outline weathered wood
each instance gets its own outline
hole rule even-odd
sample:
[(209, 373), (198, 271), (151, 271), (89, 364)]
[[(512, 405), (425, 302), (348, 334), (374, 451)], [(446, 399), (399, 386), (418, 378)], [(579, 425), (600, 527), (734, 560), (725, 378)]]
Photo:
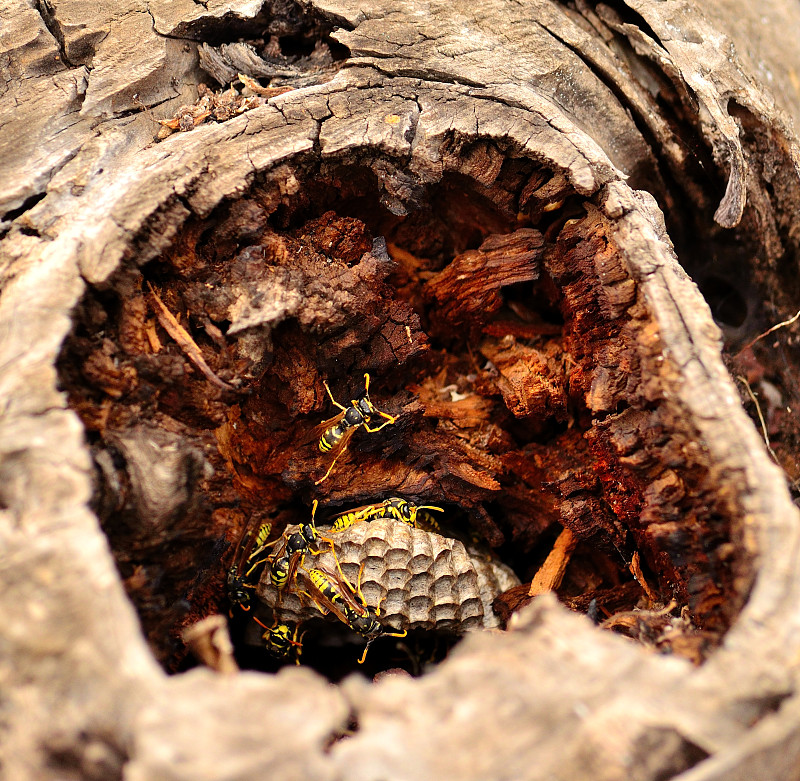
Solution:
[[(679, 260), (708, 294), (731, 354), (797, 308), (798, 146), (784, 110), (800, 121), (791, 3), (754, 8), (732, 2), (562, 6), (551, 2), (470, 4), (331, 0), (304, 4), (236, 2), (89, 5), (70, 0), (38, 4), (5, 0), (2, 46), (0, 245), (0, 529), (4, 550), (0, 667), (6, 696), (0, 759), (9, 777), (194, 778), (229, 776), (458, 778), (793, 778), (797, 753), (798, 519), (782, 473), (771, 463), (720, 356), (721, 333)], [(458, 523), (509, 553), (531, 581), (561, 527), (580, 540), (558, 595), (577, 610), (647, 607), (631, 571), (638, 552), (645, 580), (663, 600), (689, 609), (670, 649), (702, 665), (654, 654), (568, 613), (546, 594), (510, 619), (512, 631), (471, 638), (423, 679), (350, 680), (339, 689), (306, 670), (214, 677), (206, 670), (165, 677), (145, 643), (129, 599), (136, 601), (152, 647), (166, 659), (184, 624), (223, 607), (225, 535), (267, 516), (281, 527), (312, 496), (314, 479), (328, 463), (302, 440), (329, 409), (322, 379), (345, 401), (371, 371), (375, 405), (399, 417), (390, 434), (358, 438), (317, 494), (333, 508), (391, 492), (446, 504)], [(268, 88), (296, 87), (238, 115), (234, 108), (157, 142), (158, 120), (191, 115), (203, 78), (199, 48), (234, 45), (226, 65), (262, 67), (239, 42), (251, 41), (259, 61), (284, 70)], [(793, 470), (796, 360), (785, 330), (780, 361), (766, 338), (736, 358), (735, 370), (758, 385), (779, 459)], [(711, 295), (721, 276), (745, 312), (738, 326), (725, 322)], [(315, 44), (345, 59), (307, 81)], [(145, 279), (184, 331), (165, 330)], [(487, 255), (499, 275), (458, 281)], [(629, 625), (662, 631), (653, 606)], [(528, 256), (498, 251), (529, 239)]]

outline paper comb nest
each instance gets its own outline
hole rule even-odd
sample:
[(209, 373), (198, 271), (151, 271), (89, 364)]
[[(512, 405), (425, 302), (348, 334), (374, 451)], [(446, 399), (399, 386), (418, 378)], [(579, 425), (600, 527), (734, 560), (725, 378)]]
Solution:
[[(497, 628), (501, 623), (491, 606), (495, 596), (520, 583), (515, 574), (488, 552), (470, 547), (469, 552), (461, 541), (412, 527), (393, 518), (355, 524), (336, 535), (323, 528), (319, 532), (333, 541), (336, 556), (347, 579), (355, 586), (362, 566), (361, 587), (366, 603), (373, 613), (380, 603), (380, 623), (401, 630), (423, 629), (460, 633), (475, 629)], [(276, 612), (277, 620), (298, 623), (321, 616), (320, 612), (309, 599), (296, 593), (306, 588), (307, 576), (304, 569), (318, 568), (333, 574), (337, 573), (336, 563), (327, 543), (322, 543), (320, 555), (306, 554), (294, 588), (286, 587), (279, 602), (279, 593), (271, 583), (269, 566), (265, 569), (257, 589), (259, 598)], [(299, 526), (288, 526), (286, 535), (298, 530)]]

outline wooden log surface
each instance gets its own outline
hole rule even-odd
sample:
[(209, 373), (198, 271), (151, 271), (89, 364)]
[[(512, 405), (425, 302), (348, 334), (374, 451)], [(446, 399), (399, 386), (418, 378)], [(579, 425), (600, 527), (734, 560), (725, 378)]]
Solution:
[[(758, 334), (796, 310), (798, 149), (790, 118), (800, 120), (795, 38), (800, 12), (787, 2), (753, 9), (734, 2), (617, 4), (370, 2), (127, 2), (97, 7), (67, 0), (5, 0), (0, 9), (5, 90), (0, 97), (0, 230), (0, 497), (3, 715), (0, 760), (8, 778), (415, 778), (794, 778), (798, 760), (798, 514), (786, 484), (796, 478), (790, 414), (797, 377), (791, 341), (774, 367)], [(396, 440), (376, 440), (342, 463), (318, 494), (333, 507), (363, 500), (356, 477), (462, 508), (484, 541), (533, 555), (556, 527), (566, 528), (599, 559), (640, 553), (657, 592), (691, 609), (695, 634), (676, 632), (667, 656), (595, 627), (545, 594), (510, 618), (509, 632), (471, 637), (423, 678), (348, 679), (338, 688), (306, 668), (223, 676), (201, 669), (167, 676), (146, 643), (176, 621), (193, 577), (211, 566), (213, 540), (267, 497), (284, 502), (313, 495), (301, 435), (328, 410), (321, 379), (335, 376), (340, 394), (368, 370), (385, 379), (374, 395), (398, 417)], [(769, 420), (782, 470), (772, 462), (731, 375), (769, 382), (785, 395)], [(239, 40), (261, 41), (255, 55), (275, 96), (232, 94), (191, 110), (202, 94), (223, 93), (201, 63), (220, 75), (256, 61)], [(497, 308), (501, 287), (539, 284), (540, 309), (559, 312), (557, 325)], [(442, 358), (468, 332), (482, 359), (472, 386), (439, 394), (458, 361)], [(153, 296), (195, 333), (206, 317), (200, 351), (219, 387), (180, 346)], [(709, 295), (723, 279), (744, 310), (739, 320)], [(225, 499), (216, 509), (203, 502), (203, 490)], [(489, 266), (487, 281), (458, 278)], [(296, 46), (288, 63), (280, 40)], [(178, 125), (168, 136), (156, 118)]]

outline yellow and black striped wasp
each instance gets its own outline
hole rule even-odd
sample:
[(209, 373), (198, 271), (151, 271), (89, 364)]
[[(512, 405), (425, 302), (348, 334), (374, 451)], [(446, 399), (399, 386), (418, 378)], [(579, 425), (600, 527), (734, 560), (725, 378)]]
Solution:
[(336, 517), (333, 522), (331, 532), (340, 532), (359, 522), (387, 518), (392, 518), (413, 527), (418, 528), (425, 526), (434, 531), (438, 530), (438, 525), (428, 511), (432, 510), (443, 512), (443, 508), (435, 506), (419, 506), (399, 497), (392, 497), (382, 502), (363, 506), (352, 509)]
[(299, 626), (276, 622), (270, 628), (254, 616), (254, 620), (266, 631), (262, 635), (267, 652), (276, 659), (286, 659), (293, 655), (294, 662), (299, 666), (302, 650), (302, 642), (303, 632), (298, 636)]
[(376, 606), (375, 617), (371, 614), (361, 590), (361, 578), (364, 567), (363, 563), (360, 569), (356, 589), (351, 585), (339, 566), (339, 575), (335, 575), (318, 568), (307, 571), (307, 584), (310, 591), (302, 592), (324, 612), (330, 612), (351, 629), (367, 639), (367, 643), (358, 664), (364, 663), (369, 648), (373, 641), (381, 637), (407, 637), (407, 629), (400, 632), (389, 632), (378, 620), (380, 613), (380, 603)]
[[(341, 410), (336, 416), (324, 421), (313, 430), (311, 438), (318, 439), (318, 448), (323, 453), (333, 453), (333, 458), (325, 474), (314, 484), (319, 485), (329, 476), (338, 458), (346, 449), (352, 436), (358, 428), (363, 427), (368, 433), (376, 433), (388, 425), (394, 424), (398, 418), (375, 408), (369, 397), (370, 374), (364, 373), (365, 389), (362, 395), (351, 400), (349, 408), (336, 401), (327, 383), (323, 383), (332, 403)], [(385, 418), (384, 422), (375, 427), (370, 424), (377, 418)]]
[(259, 559), (259, 555), (276, 543), (266, 543), (271, 531), (271, 523), (262, 523), (254, 535), (250, 530), (245, 529), (236, 546), (231, 566), (227, 572), (227, 596), (232, 609), (235, 605), (244, 611), (250, 611), (251, 592), (256, 588), (258, 578), (254, 576), (259, 566), (265, 562), (267, 558)]
[[(285, 540), (283, 548), (279, 553), (277, 550), (270, 563), (270, 578), (273, 586), (281, 592), (289, 582), (295, 578), (297, 568), (307, 552), (317, 556), (320, 550), (320, 542), (328, 542), (333, 552), (333, 545), (332, 541), (320, 535), (316, 528), (315, 521), (315, 516), (319, 501), (314, 500), (312, 507), (311, 523), (301, 525), (300, 531), (283, 538)], [(312, 551), (312, 547), (317, 549)]]

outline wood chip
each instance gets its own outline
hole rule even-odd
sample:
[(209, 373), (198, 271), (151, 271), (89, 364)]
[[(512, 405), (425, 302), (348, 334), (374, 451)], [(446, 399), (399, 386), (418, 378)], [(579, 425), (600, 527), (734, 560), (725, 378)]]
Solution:
[(554, 590), (560, 586), (572, 553), (577, 545), (577, 540), (571, 531), (565, 528), (558, 537), (551, 551), (533, 579), (529, 591), (529, 596), (536, 596), (545, 592)]

